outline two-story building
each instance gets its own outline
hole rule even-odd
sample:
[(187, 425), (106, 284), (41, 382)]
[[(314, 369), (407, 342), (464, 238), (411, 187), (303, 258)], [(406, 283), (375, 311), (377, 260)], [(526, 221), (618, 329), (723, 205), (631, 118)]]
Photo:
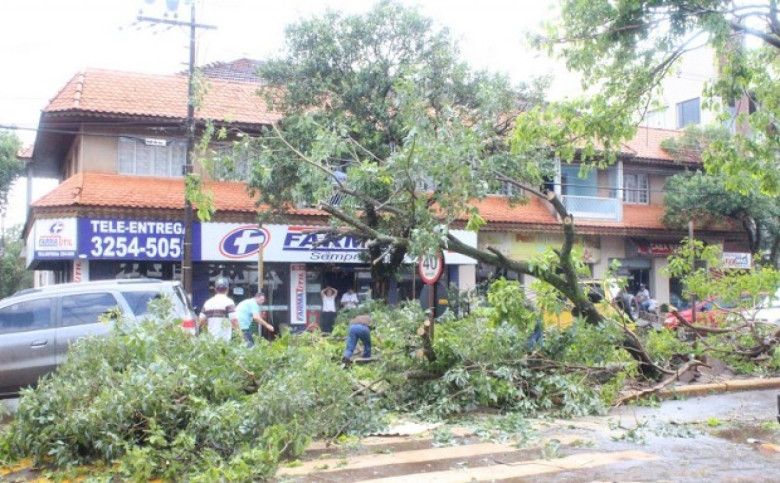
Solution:
[[(37, 173), (54, 174), (62, 183), (32, 204), (26, 227), (28, 268), (53, 272), (53, 282), (92, 280), (141, 276), (180, 280), (183, 249), (185, 190), (183, 172), (187, 148), (184, 125), (187, 103), (187, 76), (179, 75), (165, 76), (89, 69), (73, 77), (43, 110), (29, 173), (32, 179)], [(363, 242), (349, 237), (323, 244), (323, 235), (311, 233), (312, 228), (328, 225), (326, 213), (306, 207), (292, 211), (285, 224), (257, 225), (257, 207), (242, 182), (217, 180), (196, 162), (195, 169), (205, 180), (204, 191), (213, 197), (215, 213), (208, 222), (193, 222), (193, 301), (197, 307), (208, 297), (217, 277), (228, 277), (233, 295), (238, 301), (256, 292), (261, 264), (271, 319), (300, 328), (317, 319), (320, 308), (320, 290), (326, 282), (343, 293), (349, 288), (366, 295), (372, 282)], [(255, 67), (252, 61), (213, 65), (203, 71), (209, 77), (195, 116), (201, 132), (208, 121), (230, 133), (256, 134), (280, 119), (279, 114), (268, 110), (264, 99), (257, 95), (258, 80), (248, 73)], [(472, 283), (474, 260), (452, 252), (446, 257), (445, 284)], [(408, 282), (394, 289), (410, 295), (420, 290), (420, 281), (407, 276)], [(210, 144), (207, 155), (230, 149), (230, 138)], [(454, 233), (465, 242), (476, 247), (476, 234), (461, 230)], [(242, 173), (244, 168), (234, 166), (234, 172)]]
[[(62, 183), (32, 204), (26, 227), (28, 268), (52, 271), (56, 282), (144, 276), (166, 279), (180, 279), (184, 226), (184, 183), (182, 175), (186, 152), (184, 123), (187, 105), (187, 77), (183, 75), (154, 75), (90, 69), (73, 77), (43, 109), (29, 174), (54, 173)], [(325, 245), (309, 228), (326, 225), (326, 214), (306, 207), (292, 211), (285, 224), (257, 226), (257, 207), (241, 181), (216, 181), (203, 171), (206, 192), (212, 193), (216, 211), (211, 221), (193, 223), (193, 301), (198, 306), (208, 297), (216, 277), (229, 277), (235, 299), (241, 300), (257, 290), (260, 263), (270, 311), (276, 321), (301, 327), (318, 317), (320, 288), (326, 282), (343, 291), (350, 287), (364, 293), (370, 285), (370, 269), (361, 256), (363, 245), (349, 238)], [(634, 285), (644, 281), (657, 299), (667, 302), (676, 285), (660, 273), (670, 252), (687, 233), (666, 228), (662, 223), (664, 178), (678, 172), (698, 166), (677, 164), (659, 148), (661, 140), (676, 133), (643, 127), (615, 165), (580, 179), (577, 166), (560, 165), (553, 187), (575, 219), (578, 235), (594, 277), (600, 277), (615, 258)], [(252, 75), (254, 61), (244, 60), (205, 67), (207, 86), (195, 114), (200, 130), (209, 121), (231, 133), (258, 133), (280, 119), (256, 93), (258, 79)], [(493, 245), (513, 257), (526, 258), (561, 240), (560, 222), (542, 200), (534, 199), (527, 205), (510, 206), (504, 196), (490, 196), (477, 204), (488, 225), (478, 234), (456, 229), (455, 235), (473, 246)], [(446, 257), (445, 283), (469, 290), (493, 269), (451, 252)], [(730, 251), (741, 251), (738, 232), (699, 227), (697, 235)], [(418, 294), (421, 284), (410, 266), (395, 289), (401, 298)], [(227, 142), (211, 144), (209, 150), (231, 149)]]

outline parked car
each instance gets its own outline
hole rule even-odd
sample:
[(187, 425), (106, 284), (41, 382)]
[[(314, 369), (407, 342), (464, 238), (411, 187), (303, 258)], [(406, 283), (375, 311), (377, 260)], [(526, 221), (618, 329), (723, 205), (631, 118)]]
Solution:
[(110, 325), (100, 321), (101, 315), (119, 313), (126, 320), (137, 321), (150, 316), (150, 301), (166, 296), (171, 300), (172, 317), (180, 321), (185, 330), (194, 334), (196, 329), (195, 313), (180, 283), (150, 279), (133, 279), (61, 284), (21, 291), (0, 301), (0, 398), (16, 395), (21, 388), (35, 385), (39, 377), (54, 370), (63, 361), (69, 346), (77, 340), (89, 336), (104, 336), (110, 331)]
[[(721, 297), (711, 297), (703, 301), (696, 303), (696, 325), (702, 325), (717, 326), (728, 320), (733, 320), (736, 318), (742, 318), (753, 319), (751, 314), (755, 312), (762, 302), (757, 302), (753, 296), (744, 295), (739, 302)], [(664, 326), (671, 329), (676, 329), (680, 324), (679, 319), (670, 313), (666, 318), (664, 322)], [(692, 323), (693, 319), (693, 310), (690, 308), (678, 311), (678, 313), (687, 323)], [(765, 300), (765, 297), (758, 297), (759, 300)], [(751, 306), (756, 307), (751, 309), (744, 309)]]
[(780, 287), (776, 293), (763, 299), (761, 303), (754, 309), (746, 311), (745, 317), (749, 320), (756, 321), (754, 322), (772, 325), (780, 327)]

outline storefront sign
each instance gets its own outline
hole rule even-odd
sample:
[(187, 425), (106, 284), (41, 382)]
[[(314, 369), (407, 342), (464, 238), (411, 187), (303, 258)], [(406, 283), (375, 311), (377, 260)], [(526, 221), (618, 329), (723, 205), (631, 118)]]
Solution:
[[(358, 264), (366, 263), (362, 256), (366, 249), (364, 241), (349, 235), (336, 239), (327, 234), (316, 232), (327, 228), (322, 226), (280, 225), (263, 225), (262, 230), (255, 225), (223, 223), (204, 223), (193, 226), (194, 247), (192, 259), (206, 261), (253, 261), (257, 258), (259, 247), (263, 245), (263, 258), (267, 262), (314, 263), (335, 263)], [(476, 247), (476, 233), (455, 229), (452, 234), (469, 246)], [(447, 264), (474, 264), (475, 260), (463, 255), (446, 252)], [(407, 263), (415, 263), (410, 258)]]
[(335, 239), (332, 234), (314, 232), (322, 227), (300, 226), (287, 226), (282, 249), (285, 252), (297, 252), (304, 253), (310, 262), (330, 262), (361, 263), (360, 254), (365, 251), (365, 243), (350, 235)]
[(174, 221), (125, 220), (93, 219), (79, 219), (79, 256), (91, 259), (116, 260), (154, 260), (171, 261), (180, 260), (182, 256), (184, 231), (184, 222)]
[[(520, 260), (528, 260), (543, 255), (549, 248), (559, 248), (563, 242), (563, 237), (559, 235), (545, 235), (541, 234), (529, 235), (499, 232), (487, 232), (479, 234), (479, 248), (484, 250), (490, 247), (510, 258)], [(581, 252), (585, 263), (596, 263), (600, 261), (601, 253), (600, 249), (589, 245), (583, 240), (579, 240), (574, 244)]]
[(290, 315), (292, 325), (302, 325), (306, 323), (306, 268), (304, 264), (290, 265), (290, 298), (293, 309)]
[(39, 220), (35, 222), (33, 248), (35, 259), (71, 259), (76, 257), (77, 226), (75, 218), (61, 219)]
[(658, 256), (668, 256), (674, 253), (676, 249), (680, 247), (679, 243), (656, 242), (649, 242), (645, 243), (637, 243), (637, 253), (641, 255)]
[(749, 253), (727, 252), (723, 252), (722, 255), (723, 264), (723, 268), (740, 269), (750, 269), (752, 265), (751, 254)]
[(219, 250), (222, 255), (229, 259), (242, 259), (257, 254), (261, 246), (264, 248), (269, 244), (270, 236), (267, 230), (256, 225), (245, 225), (233, 229), (223, 236), (219, 243)]

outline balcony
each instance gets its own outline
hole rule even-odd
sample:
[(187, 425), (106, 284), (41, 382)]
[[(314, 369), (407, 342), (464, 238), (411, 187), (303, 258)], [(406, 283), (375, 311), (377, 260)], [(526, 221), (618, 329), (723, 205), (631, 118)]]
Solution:
[(622, 203), (620, 199), (616, 198), (611, 198), (571, 195), (562, 195), (561, 198), (563, 204), (567, 211), (577, 219), (607, 221), (611, 221), (618, 222), (622, 221)]

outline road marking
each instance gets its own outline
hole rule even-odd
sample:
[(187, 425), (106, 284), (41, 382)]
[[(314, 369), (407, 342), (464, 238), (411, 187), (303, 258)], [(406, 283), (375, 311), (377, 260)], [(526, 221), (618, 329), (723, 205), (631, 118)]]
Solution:
[(471, 457), (481, 455), (499, 453), (509, 453), (519, 450), (514, 446), (506, 444), (488, 443), (475, 444), (406, 451), (390, 454), (374, 454), (357, 456), (351, 461), (345, 458), (333, 458), (307, 461), (296, 467), (282, 468), (277, 472), (277, 476), (290, 476), (317, 473), (350, 470), (381, 466), (416, 463), (443, 459)]
[(496, 481), (571, 470), (578, 470), (607, 465), (624, 461), (648, 461), (658, 459), (655, 455), (637, 451), (624, 451), (607, 453), (587, 453), (547, 460), (542, 459), (474, 468), (461, 468), (452, 470), (410, 474), (398, 476), (367, 480), (362, 480), (362, 483), (431, 483), (444, 482), (448, 483), (482, 481)]

